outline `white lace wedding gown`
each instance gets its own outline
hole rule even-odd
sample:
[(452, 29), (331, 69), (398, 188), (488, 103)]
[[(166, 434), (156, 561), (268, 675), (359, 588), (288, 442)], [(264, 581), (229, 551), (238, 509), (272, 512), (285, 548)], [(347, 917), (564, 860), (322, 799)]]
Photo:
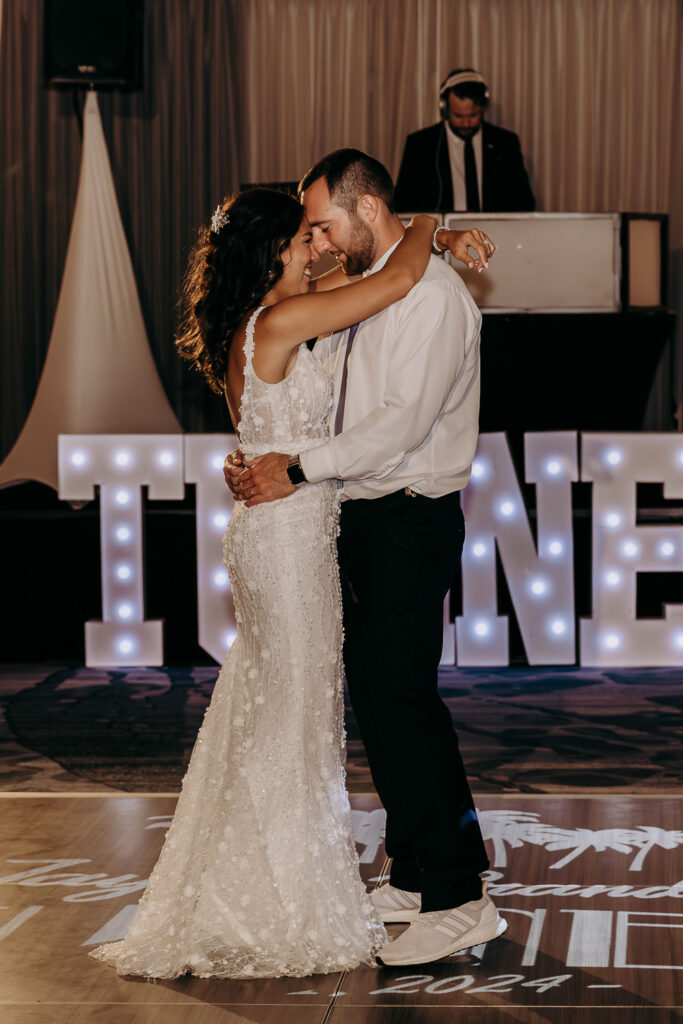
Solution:
[[(118, 973), (170, 979), (188, 972), (198, 976), (241, 977), (303, 976), (352, 968), (363, 962), (370, 963), (387, 938), (360, 880), (345, 783), (341, 643), (341, 603), (336, 554), (338, 507), (336, 486), (330, 481), (301, 488), (287, 499), (248, 508), (237, 502), (223, 542), (235, 603), (239, 631), (221, 671), (198, 737), (166, 841), (125, 939), (96, 948), (91, 955), (115, 967)], [(252, 368), (256, 311), (249, 321), (244, 348), (246, 361), (240, 428), (241, 445), (247, 457), (273, 450), (294, 453), (317, 445), (326, 436), (331, 397), (331, 380), (304, 344), (299, 349), (296, 364), (287, 378), (276, 385), (259, 381)]]

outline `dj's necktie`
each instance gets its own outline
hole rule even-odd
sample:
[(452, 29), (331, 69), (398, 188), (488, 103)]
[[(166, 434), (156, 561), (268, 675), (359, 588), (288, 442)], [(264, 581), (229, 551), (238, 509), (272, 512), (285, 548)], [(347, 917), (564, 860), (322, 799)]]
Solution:
[(473, 146), (472, 137), (468, 136), (465, 140), (464, 152), (465, 166), (466, 199), (467, 211), (480, 211), (480, 206), (477, 177), (476, 164)]

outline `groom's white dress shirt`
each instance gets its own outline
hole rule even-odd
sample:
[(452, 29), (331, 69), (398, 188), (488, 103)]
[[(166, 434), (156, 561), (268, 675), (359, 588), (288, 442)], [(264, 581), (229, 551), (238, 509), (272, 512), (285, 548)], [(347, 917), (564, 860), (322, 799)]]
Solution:
[[(424, 275), (406, 297), (361, 323), (349, 357), (343, 432), (319, 446), (300, 454), (301, 464), (309, 483), (336, 477), (343, 481), (344, 498), (374, 498), (408, 487), (427, 497), (439, 497), (467, 485), (477, 442), (480, 381), (479, 343), (481, 315), (459, 275), (442, 260), (432, 255)], [(349, 329), (320, 338), (313, 351), (334, 378), (335, 404), (329, 422), (334, 423)], [(377, 261), (370, 274), (382, 269), (394, 246)]]

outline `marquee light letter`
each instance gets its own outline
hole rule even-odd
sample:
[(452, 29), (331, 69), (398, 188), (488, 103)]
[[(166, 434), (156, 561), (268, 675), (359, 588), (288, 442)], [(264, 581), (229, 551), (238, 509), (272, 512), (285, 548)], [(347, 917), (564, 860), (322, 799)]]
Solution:
[(141, 486), (147, 485), (149, 499), (180, 499), (184, 496), (183, 439), (180, 434), (166, 435), (63, 435), (59, 437), (59, 496), (66, 501), (88, 501), (94, 498), (96, 485), (100, 485), (100, 513), (103, 621), (85, 623), (85, 662), (88, 667), (123, 666), (154, 666), (163, 664), (162, 621), (144, 620)]
[(504, 433), (481, 434), (470, 483), (462, 495), (467, 531), (462, 567), (463, 583), (463, 616), (456, 619), (457, 661), (462, 666), (508, 665), (509, 657), (507, 617), (498, 617), (495, 554), (497, 545), (528, 658), (529, 664), (573, 664), (575, 656), (571, 482), (578, 479), (576, 432), (525, 434), (526, 481), (536, 484), (538, 550), (534, 543), (523, 498)]
[(683, 572), (683, 527), (670, 525), (636, 526), (636, 482), (663, 482), (665, 498), (683, 498), (683, 437), (675, 434), (583, 434), (582, 439), (582, 480), (593, 482), (593, 555), (592, 572), (593, 618), (581, 621), (581, 664), (588, 666), (673, 666), (683, 664), (683, 604), (664, 607), (664, 619), (636, 620), (636, 572)]
[(196, 484), (197, 578), (198, 604), (198, 641), (201, 647), (218, 662), (222, 663), (236, 636), (236, 619), (227, 571), (223, 563), (222, 542), (234, 502), (223, 477), (223, 463), (226, 454), (238, 446), (237, 437), (232, 434), (187, 435), (185, 439), (186, 482)]

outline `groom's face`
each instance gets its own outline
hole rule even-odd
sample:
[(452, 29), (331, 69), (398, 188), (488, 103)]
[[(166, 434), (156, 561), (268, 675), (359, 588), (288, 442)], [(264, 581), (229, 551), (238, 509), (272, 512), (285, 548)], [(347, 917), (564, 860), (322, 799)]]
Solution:
[(318, 254), (329, 253), (335, 257), (346, 274), (350, 276), (360, 274), (371, 266), (374, 258), (375, 244), (374, 236), (368, 225), (356, 214), (351, 215), (341, 207), (333, 203), (325, 180), (321, 178), (315, 181), (303, 194), (303, 202), (313, 235), (313, 245)]

